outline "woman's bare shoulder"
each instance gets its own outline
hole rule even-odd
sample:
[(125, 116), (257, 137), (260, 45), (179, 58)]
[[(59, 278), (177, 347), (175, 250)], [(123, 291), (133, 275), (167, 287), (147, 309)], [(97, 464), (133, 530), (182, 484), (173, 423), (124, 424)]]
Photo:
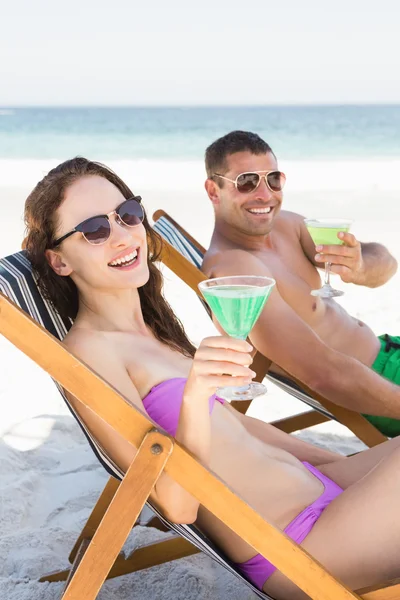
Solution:
[(109, 370), (111, 364), (115, 370), (117, 364), (124, 365), (120, 355), (116, 350), (112, 337), (105, 332), (85, 327), (73, 326), (64, 339), (63, 342), (69, 351), (92, 368), (97, 371)]
[(111, 344), (110, 338), (104, 332), (86, 327), (77, 326), (73, 325), (62, 342), (72, 351), (87, 350), (98, 344), (100, 344), (102, 348)]
[(113, 335), (109, 332), (96, 330), (90, 328), (73, 326), (64, 341), (64, 342), (70, 352), (80, 361), (90, 368), (118, 390), (124, 397), (128, 399), (136, 405), (140, 406), (141, 402), (136, 388), (129, 374), (121, 354), (118, 350), (118, 345), (113, 339)]

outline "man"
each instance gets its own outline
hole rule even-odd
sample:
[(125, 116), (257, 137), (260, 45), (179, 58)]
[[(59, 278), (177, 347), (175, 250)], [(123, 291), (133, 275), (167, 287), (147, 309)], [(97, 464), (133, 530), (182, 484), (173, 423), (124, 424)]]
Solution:
[(317, 267), (321, 268), (326, 261), (332, 263), (331, 271), (340, 275), (343, 281), (375, 288), (387, 282), (397, 270), (397, 262), (381, 244), (361, 243), (350, 233), (338, 233), (343, 245), (315, 247), (301, 215), (281, 210), (284, 174), (279, 171), (277, 160), (271, 148), (255, 133), (234, 131), (217, 140), (206, 149), (207, 180), (204, 185), (215, 210), (215, 226), (210, 247), (205, 256), (202, 269), (208, 277), (236, 275), (260, 275), (274, 277), (276, 285), (250, 336), (253, 345), (277, 365), (329, 400), (356, 411), (380, 416), (367, 417), (384, 433), (391, 436), (400, 434), (400, 422), (387, 417), (400, 417), (400, 338), (377, 337), (366, 324), (352, 317), (333, 300), (313, 296), (309, 293), (321, 285)]

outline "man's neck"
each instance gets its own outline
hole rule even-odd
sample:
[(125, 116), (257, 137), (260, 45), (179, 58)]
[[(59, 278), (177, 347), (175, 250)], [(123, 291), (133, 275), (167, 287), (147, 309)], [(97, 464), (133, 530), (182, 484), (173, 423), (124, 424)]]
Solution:
[(234, 228), (223, 220), (216, 219), (214, 230), (212, 235), (211, 246), (215, 245), (219, 246), (221, 243), (241, 249), (253, 251), (263, 250), (272, 247), (270, 233), (262, 235), (251, 235)]

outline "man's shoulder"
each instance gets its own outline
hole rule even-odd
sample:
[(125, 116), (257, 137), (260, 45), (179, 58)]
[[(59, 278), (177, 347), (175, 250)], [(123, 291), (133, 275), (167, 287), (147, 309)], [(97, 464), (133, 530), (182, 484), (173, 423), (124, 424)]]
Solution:
[(245, 275), (250, 273), (256, 275), (262, 275), (266, 276), (270, 275), (267, 265), (256, 255), (246, 249), (238, 248), (231, 248), (222, 250), (216, 250), (206, 255), (202, 267), (202, 271), (209, 277), (218, 277), (236, 275)]
[(290, 229), (297, 228), (304, 222), (304, 217), (300, 214), (291, 211), (283, 210), (279, 213), (276, 219), (276, 226), (279, 227), (292, 228)]
[[(223, 276), (225, 274), (230, 276), (232, 269), (238, 274), (243, 270), (247, 270), (252, 269), (252, 272), (262, 275), (269, 275), (268, 266), (264, 256), (264, 259), (257, 253), (245, 248), (229, 246), (213, 239), (204, 257), (202, 267), (202, 271), (209, 277)], [(280, 236), (285, 236), (293, 242), (299, 239), (304, 217), (300, 214), (285, 210), (282, 210), (276, 218), (271, 235), (274, 236), (274, 232)]]

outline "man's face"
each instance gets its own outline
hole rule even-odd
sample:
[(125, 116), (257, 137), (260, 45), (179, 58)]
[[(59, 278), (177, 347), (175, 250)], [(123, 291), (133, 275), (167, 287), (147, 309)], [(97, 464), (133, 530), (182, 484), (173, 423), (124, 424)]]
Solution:
[[(274, 221), (280, 210), (282, 202), (282, 192), (274, 192), (268, 187), (264, 178), (262, 178), (257, 188), (253, 192), (243, 193), (238, 191), (234, 183), (215, 177), (214, 183), (209, 181), (207, 190), (214, 205), (216, 217), (242, 233), (249, 235), (266, 235), (271, 231)], [(272, 153), (256, 155), (246, 151), (229, 155), (226, 162), (227, 168), (221, 175), (235, 181), (239, 174), (251, 172), (258, 172), (262, 175), (279, 169), (276, 159)]]

